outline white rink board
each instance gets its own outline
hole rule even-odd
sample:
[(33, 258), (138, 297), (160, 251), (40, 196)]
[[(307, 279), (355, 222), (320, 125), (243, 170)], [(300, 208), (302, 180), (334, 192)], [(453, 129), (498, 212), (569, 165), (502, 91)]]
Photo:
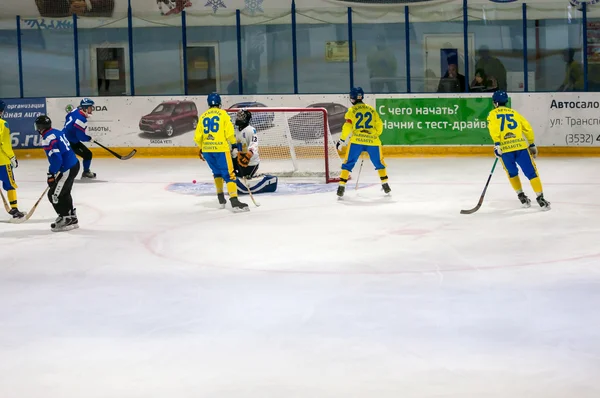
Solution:
[[(533, 126), (536, 136), (536, 143), (540, 146), (580, 146), (595, 147), (600, 146), (600, 118), (597, 113), (600, 108), (600, 101), (596, 93), (511, 93), (512, 106), (528, 119)], [(206, 96), (162, 96), (158, 97), (107, 97), (93, 98), (97, 106), (93, 116), (89, 121), (90, 132), (107, 146), (118, 147), (194, 147), (192, 127), (182, 127), (171, 137), (161, 134), (142, 133), (139, 126), (140, 120), (163, 102), (170, 101), (191, 101), (195, 103), (199, 115), (207, 109)], [(267, 95), (245, 96), (222, 96), (224, 109), (242, 102), (257, 102), (269, 107), (307, 107), (316, 103), (333, 103), (347, 107), (351, 106), (347, 94), (334, 94), (330, 95)], [(47, 103), (48, 114), (53, 119), (55, 126), (60, 127), (63, 123), (68, 105), (76, 106), (79, 102), (80, 98), (48, 98)], [(375, 106), (376, 98), (437, 98), (449, 97), (453, 95), (421, 94), (409, 95), (405, 94), (391, 95), (368, 95), (365, 102)], [(481, 97), (481, 94), (464, 94), (465, 97)]]

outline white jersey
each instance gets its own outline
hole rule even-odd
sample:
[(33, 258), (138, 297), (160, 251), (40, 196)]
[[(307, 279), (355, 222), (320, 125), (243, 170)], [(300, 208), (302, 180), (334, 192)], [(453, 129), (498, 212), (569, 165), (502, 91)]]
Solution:
[(258, 145), (258, 138), (257, 133), (255, 128), (249, 125), (240, 131), (236, 129), (236, 139), (238, 143), (241, 143), (241, 152), (245, 153), (252, 150), (253, 155), (249, 162), (249, 166), (253, 166), (258, 165), (260, 161)]

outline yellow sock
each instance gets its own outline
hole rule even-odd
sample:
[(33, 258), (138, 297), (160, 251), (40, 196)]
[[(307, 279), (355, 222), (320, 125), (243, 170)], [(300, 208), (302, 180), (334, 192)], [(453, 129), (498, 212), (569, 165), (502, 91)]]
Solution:
[(530, 183), (534, 191), (537, 195), (540, 195), (542, 193), (543, 193), (542, 185), (541, 181), (539, 177), (537, 177), (530, 180)]
[(227, 188), (230, 198), (233, 198), (238, 196), (238, 192), (237, 185), (235, 181), (231, 181), (227, 183)]
[(510, 184), (517, 193), (522, 192), (522, 185), (519, 177), (518, 175), (514, 177), (509, 177)]
[(223, 178), (219, 177), (218, 177), (214, 179), (214, 183), (216, 188), (217, 194), (223, 193), (223, 188), (224, 182)]
[(342, 170), (340, 176), (340, 185), (346, 185), (347, 181), (348, 181), (350, 173), (350, 171), (346, 170)]
[(388, 179), (387, 172), (385, 168), (383, 169), (377, 170), (382, 184), (387, 183)]
[(11, 190), (7, 191), (7, 194), (11, 209), (12, 208), (17, 208), (17, 194), (16, 190)]

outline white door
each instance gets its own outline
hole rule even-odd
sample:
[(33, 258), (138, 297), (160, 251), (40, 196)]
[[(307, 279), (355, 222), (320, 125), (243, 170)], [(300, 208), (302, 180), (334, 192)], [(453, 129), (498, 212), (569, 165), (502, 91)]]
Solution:
[(130, 95), (130, 78), (128, 45), (125, 43), (107, 43), (91, 45), (90, 52), (90, 66), (91, 86), (93, 95), (98, 96), (115, 96)]
[(214, 92), (221, 92), (222, 89), (221, 84), (218, 43), (207, 43), (189, 42), (186, 49), (187, 55), (187, 69), (188, 77), (186, 82), (189, 94), (204, 95)]

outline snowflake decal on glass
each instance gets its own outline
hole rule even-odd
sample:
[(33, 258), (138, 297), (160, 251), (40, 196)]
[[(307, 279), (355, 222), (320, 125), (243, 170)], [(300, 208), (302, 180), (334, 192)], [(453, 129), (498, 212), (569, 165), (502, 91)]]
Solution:
[(252, 15), (254, 15), (258, 13), (263, 13), (264, 11), (262, 7), (263, 0), (245, 0), (245, 10), (246, 10)]
[(216, 13), (219, 8), (226, 8), (226, 6), (223, 0), (208, 0), (206, 4), (205, 3), (205, 7), (212, 7), (214, 13)]

